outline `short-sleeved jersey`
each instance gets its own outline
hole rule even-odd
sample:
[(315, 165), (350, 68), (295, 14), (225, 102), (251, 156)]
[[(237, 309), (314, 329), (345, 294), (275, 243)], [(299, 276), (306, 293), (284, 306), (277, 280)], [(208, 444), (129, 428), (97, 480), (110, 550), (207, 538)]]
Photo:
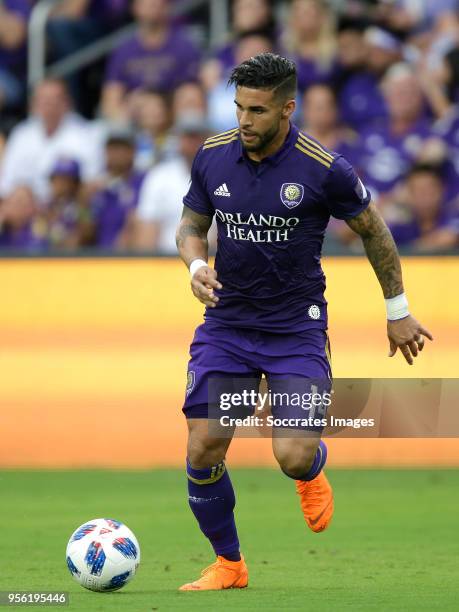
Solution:
[(185, 205), (197, 213), (217, 217), (218, 238), (215, 268), (223, 288), (215, 293), (221, 298), (216, 308), (207, 308), (205, 318), (230, 326), (256, 329), (281, 333), (327, 327), (326, 301), (324, 297), (325, 279), (320, 262), (323, 239), (330, 215), (342, 219), (353, 218), (365, 209), (370, 201), (370, 196), (351, 166), (342, 156), (333, 153), (292, 125), (283, 146), (273, 155), (255, 165), (244, 152), (237, 129), (207, 139), (194, 160), (190, 188), (183, 201)]

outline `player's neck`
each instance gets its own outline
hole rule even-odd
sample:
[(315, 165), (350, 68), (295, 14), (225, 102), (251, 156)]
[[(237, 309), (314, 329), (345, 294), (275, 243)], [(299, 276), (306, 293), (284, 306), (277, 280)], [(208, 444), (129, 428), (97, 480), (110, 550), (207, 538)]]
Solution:
[(284, 124), (286, 125), (282, 124), (277, 135), (265, 148), (259, 151), (247, 151), (247, 156), (252, 160), (256, 162), (261, 162), (264, 158), (269, 157), (275, 154), (284, 144), (289, 132), (290, 128), (290, 124), (288, 121)]

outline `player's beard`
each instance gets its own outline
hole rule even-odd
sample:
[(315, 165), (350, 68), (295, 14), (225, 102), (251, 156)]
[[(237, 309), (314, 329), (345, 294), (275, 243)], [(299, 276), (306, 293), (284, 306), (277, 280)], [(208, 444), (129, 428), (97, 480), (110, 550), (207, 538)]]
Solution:
[(245, 143), (242, 139), (242, 144), (244, 149), (249, 152), (259, 153), (266, 149), (276, 137), (278, 135), (280, 128), (280, 121), (275, 124), (265, 133), (260, 135), (259, 133), (253, 132), (257, 137), (253, 143)]

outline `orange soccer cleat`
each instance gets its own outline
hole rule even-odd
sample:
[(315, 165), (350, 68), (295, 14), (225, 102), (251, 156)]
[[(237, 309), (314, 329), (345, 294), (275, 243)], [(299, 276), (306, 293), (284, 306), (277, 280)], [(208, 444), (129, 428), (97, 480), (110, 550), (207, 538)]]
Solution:
[(331, 486), (322, 470), (317, 477), (310, 481), (304, 481), (296, 480), (296, 489), (300, 497), (301, 506), (306, 522), (311, 530), (315, 532), (321, 532), (327, 528), (332, 518), (334, 509), (333, 492)]
[(248, 586), (248, 570), (242, 555), (240, 561), (230, 561), (221, 556), (217, 556), (217, 561), (202, 571), (201, 578), (193, 582), (182, 585), (179, 590), (184, 591), (219, 590), (233, 588), (243, 588)]

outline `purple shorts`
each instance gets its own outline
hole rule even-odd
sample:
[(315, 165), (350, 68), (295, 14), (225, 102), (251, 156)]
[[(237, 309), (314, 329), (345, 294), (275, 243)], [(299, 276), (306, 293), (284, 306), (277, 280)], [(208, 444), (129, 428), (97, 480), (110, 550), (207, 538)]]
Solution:
[(315, 329), (289, 334), (272, 333), (255, 330), (226, 327), (218, 323), (207, 321), (197, 328), (190, 349), (191, 358), (188, 364), (186, 395), (183, 411), (187, 418), (208, 418), (209, 386), (209, 378), (247, 378), (259, 380), (264, 374), (269, 385), (277, 379), (284, 380), (288, 377), (331, 381), (330, 348), (328, 336), (325, 330)]

